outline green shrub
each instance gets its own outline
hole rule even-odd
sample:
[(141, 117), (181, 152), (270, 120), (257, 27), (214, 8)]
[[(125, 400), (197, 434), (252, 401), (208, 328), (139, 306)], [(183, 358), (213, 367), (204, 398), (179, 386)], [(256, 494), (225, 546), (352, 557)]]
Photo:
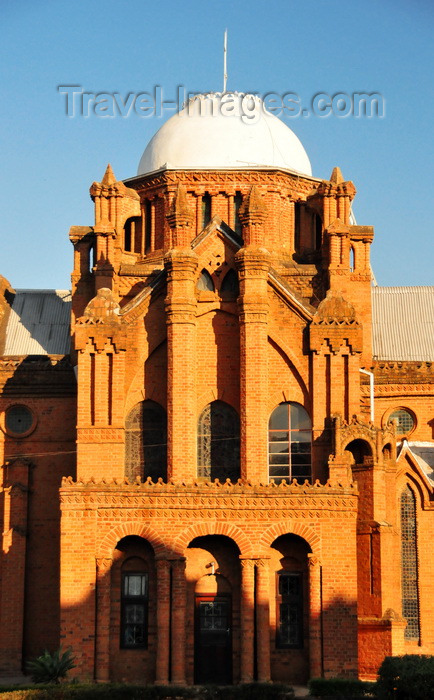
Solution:
[(42, 655), (27, 663), (26, 669), (35, 683), (59, 683), (61, 679), (65, 678), (69, 670), (75, 667), (74, 660), (71, 648), (63, 652), (61, 647), (52, 653), (46, 650)]
[(434, 656), (422, 655), (403, 655), (405, 656), (386, 657), (379, 669), (376, 691), (377, 697), (381, 700), (427, 700), (434, 697)]
[(208, 695), (203, 694), (198, 696), (198, 700), (223, 700), (286, 700), (294, 697), (293, 691), (291, 687), (284, 684), (276, 683), (249, 683), (232, 686), (204, 687), (204, 693), (208, 691)]
[(368, 682), (355, 679), (350, 679), (334, 678), (328, 679), (318, 678), (309, 680), (309, 692), (315, 697), (344, 698), (355, 698), (366, 697), (375, 692), (375, 683)]
[(65, 684), (39, 685), (37, 689), (21, 688), (3, 693), (0, 686), (0, 700), (106, 700), (160, 700), (165, 700), (169, 698), (184, 698), (198, 700), (288, 700), (294, 697), (292, 688), (283, 684), (261, 683), (254, 683), (235, 686), (196, 686), (184, 687), (147, 685), (141, 686), (130, 684)]
[(63, 684), (40, 685), (37, 689), (21, 688), (3, 693), (0, 686), (0, 700), (106, 700), (160, 700), (183, 698), (197, 700), (289, 700), (294, 697), (292, 688), (283, 684), (261, 683), (244, 684), (236, 686), (192, 686), (188, 687), (162, 686), (151, 685), (141, 686), (130, 684), (94, 684), (67, 683)]

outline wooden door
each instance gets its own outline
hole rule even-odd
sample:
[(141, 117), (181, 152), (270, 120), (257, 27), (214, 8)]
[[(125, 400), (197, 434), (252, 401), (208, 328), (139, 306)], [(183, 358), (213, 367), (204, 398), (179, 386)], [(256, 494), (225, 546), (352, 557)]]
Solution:
[(195, 683), (202, 684), (232, 684), (232, 630), (231, 597), (228, 593), (224, 595), (201, 595), (196, 597), (195, 642)]

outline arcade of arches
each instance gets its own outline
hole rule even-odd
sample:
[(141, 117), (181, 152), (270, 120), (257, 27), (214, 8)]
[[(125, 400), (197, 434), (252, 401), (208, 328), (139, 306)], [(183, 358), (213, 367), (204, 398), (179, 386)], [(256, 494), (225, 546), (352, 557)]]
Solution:
[(318, 602), (321, 594), (318, 560), (307, 541), (298, 535), (287, 533), (276, 537), (260, 555), (244, 555), (235, 538), (219, 534), (200, 535), (193, 538), (177, 557), (174, 552), (163, 556), (157, 554), (147, 538), (129, 534), (118, 541), (111, 558), (98, 560), (99, 615), (98, 626), (111, 629), (109, 636), (99, 648), (96, 672), (97, 680), (122, 680), (129, 665), (135, 669), (134, 680), (185, 683), (216, 683), (225, 684), (256, 679), (262, 681), (273, 679), (284, 682), (290, 673), (292, 682), (302, 683), (311, 675), (319, 675), (323, 661), (321, 654)]

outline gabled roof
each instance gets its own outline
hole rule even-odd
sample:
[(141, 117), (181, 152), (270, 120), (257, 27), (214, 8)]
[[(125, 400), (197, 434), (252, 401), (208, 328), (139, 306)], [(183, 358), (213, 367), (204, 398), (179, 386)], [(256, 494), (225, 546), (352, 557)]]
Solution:
[(377, 287), (372, 287), (372, 323), (373, 353), (374, 359), (396, 361), (434, 361), (434, 286), (408, 287)]
[(62, 355), (70, 353), (70, 329), (71, 293), (67, 290), (17, 290), (14, 295), (5, 330), (5, 338), (3, 354), (11, 356), (30, 355)]
[(403, 458), (408, 452), (412, 455), (415, 461), (422, 470), (431, 484), (434, 485), (434, 442), (428, 442), (416, 441), (408, 442), (407, 440), (403, 440), (399, 452), (398, 459)]

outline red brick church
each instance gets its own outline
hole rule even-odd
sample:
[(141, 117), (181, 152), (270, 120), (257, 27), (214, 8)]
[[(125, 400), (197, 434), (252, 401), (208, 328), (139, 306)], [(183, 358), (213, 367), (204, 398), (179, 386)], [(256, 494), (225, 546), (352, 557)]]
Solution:
[(223, 114), (221, 94), (200, 95), (164, 124), (147, 146), (135, 177), (118, 182), (110, 166), (89, 191), (95, 205), (95, 224), (70, 228), (74, 257), (71, 291), (17, 290), (0, 277), (1, 474), (0, 675), (19, 674), (25, 661), (48, 648), (72, 646), (79, 678), (168, 683), (283, 681), (299, 683), (316, 676), (373, 677), (385, 654), (434, 653), (433, 557), (434, 517), (433, 287), (383, 287), (375, 286), (369, 260), (374, 228), (356, 223), (351, 210), (356, 189), (335, 166), (328, 181), (314, 177), (304, 148), (292, 131), (256, 101), (259, 117), (254, 122)]

